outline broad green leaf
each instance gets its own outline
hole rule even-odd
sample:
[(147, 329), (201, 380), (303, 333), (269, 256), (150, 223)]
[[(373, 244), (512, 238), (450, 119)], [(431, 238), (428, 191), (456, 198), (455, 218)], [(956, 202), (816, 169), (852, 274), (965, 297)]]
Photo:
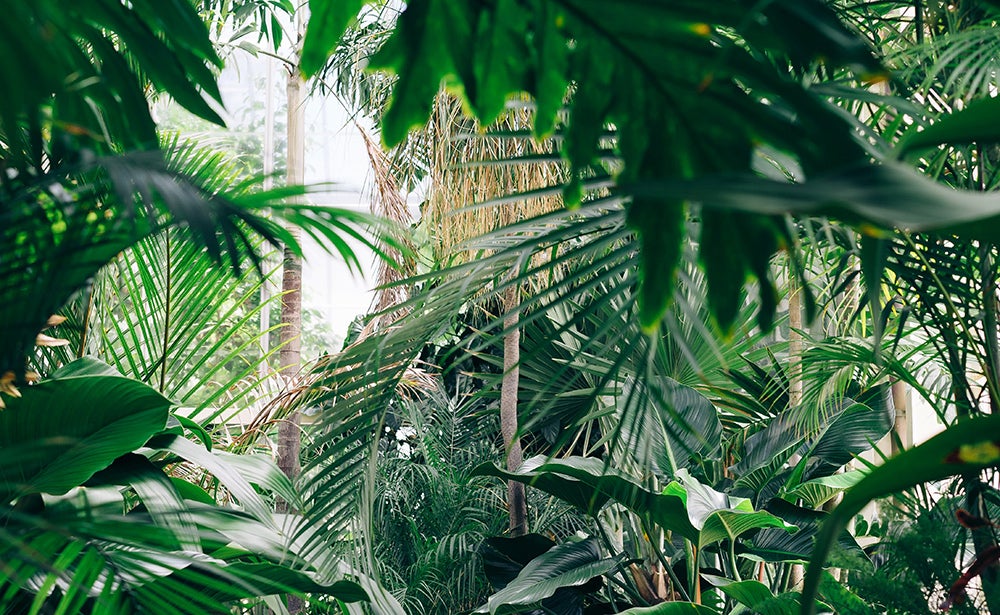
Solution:
[[(193, 5), (187, 2), (141, 0), (125, 3), (102, 0), (83, 0), (69, 4), (49, 1), (11, 6), (0, 29), (4, 54), (24, 56), (19, 64), (0, 76), (2, 90), (9, 93), (0, 104), (0, 117), (5, 128), (5, 155), (8, 168), (22, 168), (37, 161), (24, 132), (14, 127), (28, 118), (37, 117), (43, 107), (51, 111), (53, 143), (85, 144), (105, 153), (119, 146), (148, 148), (156, 142), (141, 75), (151, 78), (193, 111), (218, 121), (218, 116), (206, 105), (201, 92), (219, 101), (218, 90), (212, 68), (221, 65), (204, 24)], [(61, 156), (56, 155), (53, 164), (59, 164)], [(30, 48), (31, 54), (19, 53)]]
[[(871, 314), (877, 315), (882, 313), (880, 298), (883, 276), (885, 272), (887, 252), (889, 247), (889, 242), (885, 238), (868, 234), (862, 234), (860, 242), (861, 246), (862, 276), (867, 293), (868, 305)], [(873, 344), (876, 351), (876, 361), (881, 348), (883, 322), (881, 318), (875, 317), (873, 334), (874, 338)]]
[(560, 22), (565, 23), (565, 17), (557, 6), (543, 0), (539, 4), (539, 15), (533, 40), (536, 54), (538, 59), (535, 74), (534, 90), (536, 103), (533, 128), (534, 136), (540, 140), (551, 135), (555, 127), (557, 113), (562, 107), (567, 91), (568, 48), (566, 38), (560, 29)]
[[(745, 545), (747, 549), (743, 556), (754, 561), (777, 562), (800, 562), (807, 561), (811, 555), (820, 525), (828, 516), (827, 512), (804, 508), (780, 499), (773, 499), (766, 505), (766, 510), (799, 529), (793, 533), (776, 529), (764, 529), (752, 537)], [(838, 564), (847, 568), (868, 566), (865, 554), (852, 535), (844, 530), (838, 538), (836, 549)]]
[[(118, 458), (107, 468), (94, 475), (88, 482), (88, 486), (112, 484), (132, 487), (155, 523), (170, 529), (177, 538), (179, 548), (191, 550), (200, 550), (200, 541), (198, 531), (191, 517), (187, 512), (184, 500), (174, 481), (145, 457), (134, 453), (129, 453)], [(199, 489), (192, 484), (192, 489)]]
[(0, 491), (3, 502), (26, 493), (62, 494), (86, 481), (95, 473), (109, 466), (115, 459), (140, 447), (166, 424), (170, 402), (156, 391), (143, 383), (120, 376), (84, 375), (90, 371), (106, 374), (106, 367), (92, 360), (84, 360), (87, 364), (66, 368), (70, 376), (47, 380), (35, 386), (22, 389), (20, 398), (9, 399), (6, 410), (0, 411)]
[(480, 13), (473, 52), (473, 67), (474, 83), (465, 83), (466, 92), (482, 125), (492, 124), (504, 109), (506, 99), (510, 93), (527, 89), (527, 67), (518, 59), (527, 53), (519, 49), (524, 46), (524, 33), (528, 26), (528, 15), (515, 0), (497, 0), (491, 6)]
[(850, 461), (859, 453), (870, 449), (892, 428), (894, 420), (894, 409), (888, 407), (880, 411), (863, 404), (855, 403), (848, 406), (832, 420), (808, 449), (808, 455), (822, 460), (834, 466), (841, 466)]
[(869, 502), (920, 484), (1000, 465), (1000, 441), (995, 437), (1000, 431), (1000, 415), (990, 415), (963, 420), (949, 427), (942, 433), (922, 444), (898, 454), (870, 472), (862, 481), (846, 492), (842, 501), (824, 523), (816, 542), (815, 550), (807, 571), (803, 591), (806, 602), (803, 614), (814, 613), (809, 601), (815, 596), (825, 561), (836, 538), (850, 520)]
[(226, 559), (248, 555), (258, 555), (274, 561), (288, 561), (295, 566), (300, 566), (305, 563), (290, 546), (289, 536), (267, 521), (263, 522), (249, 513), (232, 508), (223, 508), (214, 504), (204, 505), (191, 501), (188, 505), (188, 512), (198, 525), (204, 529), (202, 539), (206, 546), (213, 542), (219, 545), (219, 550), (210, 553), (215, 557)]
[(551, 549), (555, 546), (555, 542), (538, 534), (530, 533), (525, 535), (511, 538), (499, 537), (488, 538), (479, 550), (483, 563), (484, 572), (491, 585), (496, 589), (501, 589), (511, 582), (530, 561)]
[(799, 426), (789, 418), (780, 415), (770, 421), (765, 428), (746, 439), (744, 443), (742, 458), (729, 469), (737, 476), (737, 485), (746, 486), (758, 492), (777, 475), (790, 457), (801, 448), (804, 437)]
[(195, 437), (205, 446), (206, 450), (211, 451), (212, 447), (212, 443), (211, 436), (203, 426), (187, 417), (181, 415), (171, 414), (172, 418), (177, 421), (178, 426), (182, 427), (189, 432), (192, 432)]
[(876, 615), (877, 611), (856, 594), (836, 579), (828, 571), (823, 571), (819, 586), (819, 594), (828, 604), (836, 606), (838, 615)]
[(249, 513), (262, 522), (271, 518), (270, 508), (252, 486), (249, 480), (241, 472), (239, 468), (191, 441), (177, 435), (158, 435), (147, 443), (147, 447), (168, 451), (211, 472), (229, 491)]
[(744, 446), (745, 456), (731, 468), (738, 477), (737, 482), (758, 492), (777, 476), (780, 469), (793, 454), (798, 453), (802, 458), (789, 481), (789, 488), (794, 489), (803, 480), (819, 475), (829, 474), (849, 461), (856, 455), (869, 449), (891, 429), (895, 411), (887, 407), (874, 409), (845, 398), (830, 405), (823, 423), (817, 432), (810, 434), (802, 433), (803, 428), (784, 415), (773, 419), (766, 428), (747, 439)]
[(646, 332), (653, 332), (657, 327), (673, 297), (674, 283), (680, 258), (684, 223), (686, 219), (686, 209), (682, 201), (645, 199), (636, 198), (628, 209), (629, 224), (637, 230), (642, 257), (639, 266), (638, 279), (639, 315), (640, 323)]
[(699, 259), (704, 266), (708, 288), (708, 298), (714, 316), (722, 331), (729, 332), (744, 302), (742, 294), (744, 284), (750, 275), (756, 277), (760, 307), (758, 311), (758, 324), (762, 330), (770, 330), (777, 303), (777, 293), (771, 270), (771, 258), (779, 247), (779, 234), (772, 219), (742, 213), (705, 208), (702, 213), (701, 233), (699, 237)]
[(856, 165), (812, 177), (801, 183), (777, 181), (747, 174), (720, 175), (684, 181), (680, 180), (646, 181), (630, 187), (630, 191), (637, 194), (689, 200), (703, 203), (707, 206), (766, 215), (830, 216), (874, 234), (894, 228), (955, 234), (968, 239), (993, 240), (1000, 231), (1000, 196), (994, 193), (957, 190), (934, 181), (910, 167), (896, 162), (887, 161), (877, 165)]
[(804, 500), (809, 506), (817, 508), (845, 490), (857, 484), (868, 472), (864, 470), (852, 470), (847, 472), (818, 477), (801, 483), (786, 493), (782, 497), (790, 502), (799, 499)]
[(49, 375), (49, 379), (53, 380), (74, 377), (99, 376), (105, 376), (122, 377), (122, 374), (112, 366), (104, 362), (94, 358), (85, 356), (64, 365), (56, 369)]
[(741, 238), (745, 229), (739, 223), (744, 222), (747, 216), (736, 212), (720, 211), (706, 211), (701, 227), (699, 257), (704, 267), (708, 284), (708, 300), (713, 307), (716, 318), (723, 330), (727, 330), (742, 306), (743, 298), (743, 288), (747, 278), (748, 263), (744, 257)]
[[(646, 332), (653, 332), (658, 326), (672, 300), (677, 269), (680, 262), (687, 218), (687, 201), (649, 193), (632, 195), (632, 201), (627, 206), (627, 223), (636, 231), (641, 256), (638, 269), (638, 303), (640, 324)], [(655, 103), (650, 101), (639, 109), (646, 114), (646, 125), (639, 122), (631, 124), (632, 132), (624, 132), (622, 148), (627, 148), (635, 159), (623, 174), (623, 178), (689, 177), (693, 172), (691, 161), (686, 158), (683, 148), (662, 146), (664, 142), (674, 142), (682, 139), (683, 130), (674, 117), (666, 117), (663, 109), (651, 110)], [(641, 130), (642, 136), (635, 134)]]
[(214, 498), (203, 489), (185, 480), (171, 476), (170, 479), (178, 493), (182, 498), (208, 505), (213, 505), (216, 503)]
[(716, 576), (710, 576), (709, 579), (721, 592), (745, 606), (752, 612), (759, 615), (796, 615), (799, 609), (799, 603), (797, 594), (782, 594), (776, 597), (765, 584), (754, 580), (736, 581)]
[(300, 69), (306, 78), (313, 76), (322, 69), (329, 55), (333, 52), (351, 21), (356, 19), (362, 8), (369, 3), (368, 0), (309, 0), (310, 17), (308, 21), (300, 59)]
[(302, 503), (301, 496), (287, 475), (279, 469), (275, 462), (268, 457), (250, 454), (239, 455), (220, 451), (213, 454), (219, 459), (219, 463), (227, 466), (235, 470), (251, 484), (267, 490), (280, 497), (294, 509), (300, 508)]
[(696, 542), (699, 548), (725, 540), (734, 540), (739, 536), (751, 530), (767, 528), (777, 528), (789, 532), (797, 531), (795, 526), (787, 524), (783, 520), (767, 511), (754, 511), (750, 500), (727, 495), (702, 484), (685, 470), (679, 470), (677, 476), (686, 493), (686, 502), (689, 518), (693, 526), (699, 530), (698, 538)]
[(571, 542), (557, 545), (529, 562), (514, 579), (501, 590), (490, 597), (486, 606), (480, 608), (478, 612), (488, 612), (492, 614), (518, 612), (520, 606), (538, 603), (554, 595), (558, 589), (584, 585), (593, 579), (613, 571), (620, 563), (620, 558), (601, 558), (599, 545), (594, 537), (577, 542)]
[(752, 607), (756, 604), (764, 601), (775, 597), (768, 587), (762, 583), (754, 580), (740, 581), (735, 581), (724, 577), (714, 576), (707, 577), (709, 581), (723, 592), (745, 606)]
[(520, 482), (544, 491), (561, 499), (589, 514), (595, 514), (606, 504), (612, 500), (667, 530), (671, 530), (693, 541), (698, 541), (698, 532), (689, 520), (682, 495), (674, 492), (661, 494), (652, 492), (638, 484), (630, 477), (607, 465), (600, 459), (584, 457), (572, 457), (549, 461), (544, 455), (528, 458), (517, 472), (508, 472), (488, 463), (480, 465), (473, 471), (473, 475), (487, 475)]
[(956, 145), (974, 143), (985, 145), (1000, 141), (1000, 97), (993, 97), (971, 101), (964, 109), (941, 117), (930, 126), (922, 129), (914, 125), (898, 145), (901, 154), (915, 149), (933, 147), (943, 144)]
[(431, 104), (445, 78), (458, 75), (462, 64), (467, 63), (473, 47), (473, 35), (476, 15), (469, 3), (446, 0), (415, 0), (408, 3), (391, 37), (369, 63), (369, 69), (394, 71), (399, 78), (394, 88), (391, 100), (382, 120), (382, 137), (386, 145), (391, 147), (402, 142), (410, 129), (424, 124), (430, 114)]
[(777, 528), (787, 533), (792, 533), (797, 531), (796, 527), (785, 522), (781, 519), (766, 511), (719, 510), (713, 513), (708, 519), (699, 536), (699, 544), (703, 546), (727, 540), (733, 540), (746, 533), (754, 530), (768, 528)]

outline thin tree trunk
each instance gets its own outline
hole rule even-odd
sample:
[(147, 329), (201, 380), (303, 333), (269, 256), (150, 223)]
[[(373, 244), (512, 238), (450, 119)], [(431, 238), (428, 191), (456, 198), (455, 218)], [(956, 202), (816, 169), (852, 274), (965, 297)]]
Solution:
[[(506, 463), (508, 471), (515, 471), (523, 463), (523, 455), (520, 441), (517, 436), (518, 424), (517, 408), (519, 380), (519, 347), (520, 343), (519, 314), (520, 299), (519, 294), (519, 286), (515, 284), (508, 289), (504, 297), (504, 308), (508, 314), (504, 321), (505, 329), (503, 363), (504, 374), (501, 386), (500, 411), (501, 430), (507, 455)], [(521, 536), (527, 532), (527, 510), (525, 488), (524, 484), (514, 481), (508, 481), (508, 499), (510, 536)]]
[[(279, 355), (279, 367), (286, 377), (293, 377), (301, 368), (301, 313), (302, 263), (300, 258), (286, 247), (283, 251), (282, 298), (280, 339), (282, 346)], [(304, 85), (301, 73), (297, 65), (289, 74), (287, 84), (287, 185), (300, 185), (304, 184), (305, 124), (302, 89)], [(280, 469), (294, 482), (301, 470), (300, 453), (301, 443), (300, 414), (295, 411), (279, 424), (277, 462)], [(296, 596), (288, 595), (287, 600), (288, 611), (293, 614), (303, 612), (304, 601)], [(296, 16), (298, 34), (297, 49), (301, 44), (304, 20), (301, 9)], [(279, 499), (277, 506), (278, 512), (288, 512), (288, 503)], [(295, 227), (288, 229), (297, 242), (300, 238), (299, 230)]]
[(803, 338), (800, 332), (803, 326), (801, 298), (801, 291), (796, 285), (794, 277), (790, 275), (788, 307), (789, 312), (788, 361), (789, 367), (788, 371), (789, 387), (788, 397), (789, 401), (789, 407), (794, 409), (802, 403), (803, 385), (801, 373), (801, 358), (803, 350)]
[[(286, 248), (284, 254), (282, 282), (282, 293), (280, 341), (282, 345), (279, 357), (281, 373), (287, 377), (292, 377), (299, 370), (301, 362), (301, 277), (302, 269), (301, 260)], [(289, 415), (279, 424), (278, 437), (277, 462), (280, 469), (290, 478), (294, 480), (300, 472), (300, 417), (297, 411)], [(279, 501), (278, 512), (288, 512), (287, 503)]]
[[(301, 361), (301, 310), (302, 268), (301, 259), (286, 247), (283, 252), (282, 295), (280, 341), (282, 345), (279, 356), (279, 366), (285, 376), (292, 376), (299, 370)], [(287, 87), (288, 103), (288, 132), (287, 185), (301, 185), (304, 180), (304, 118), (302, 106), (302, 79), (298, 70), (289, 75)], [(279, 425), (278, 464), (285, 474), (294, 479), (300, 471), (299, 459), (300, 439), (299, 417), (297, 411)], [(299, 240), (297, 228), (289, 228), (295, 239)]]
[[(788, 356), (789, 368), (788, 372), (789, 386), (788, 397), (790, 409), (794, 409), (801, 405), (803, 394), (802, 369), (801, 360), (803, 349), (803, 340), (801, 332), (803, 326), (801, 292), (797, 285), (795, 276), (789, 274), (789, 296), (788, 303), (789, 317)], [(801, 584), (804, 577), (804, 569), (802, 565), (793, 564), (789, 572), (789, 587), (795, 587)]]

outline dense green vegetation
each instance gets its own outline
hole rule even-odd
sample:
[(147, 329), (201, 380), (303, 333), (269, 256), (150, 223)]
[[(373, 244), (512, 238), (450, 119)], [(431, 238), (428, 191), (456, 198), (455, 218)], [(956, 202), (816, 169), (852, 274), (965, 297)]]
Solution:
[[(749, 1), (414, 0), (402, 6), (359, 0), (310, 0), (304, 39), (289, 25), (303, 8), (282, 0), (2, 2), (0, 96), (0, 601), (4, 613), (210, 613), (219, 612), (672, 614), (1000, 612), (1000, 493), (1000, 323), (998, 293), (1000, 7), (991, 2)], [(156, 132), (149, 99), (166, 94), (201, 120), (220, 124), (215, 38), (226, 34), (229, 45), (284, 57), (292, 79), (316, 77), (315, 95), (332, 95), (378, 124), (385, 152), (371, 152), (383, 209), (400, 204), (399, 186), (430, 185), (422, 219), (413, 229), (299, 201), (303, 186), (263, 189), (264, 180), (224, 153)], [(283, 298), (260, 290), (278, 271), (273, 250), (301, 254), (301, 230), (356, 267), (350, 240), (364, 242), (389, 262), (377, 311), (363, 318), (343, 349), (299, 370), (276, 373), (274, 334), (260, 315)], [(905, 395), (930, 405), (946, 428), (916, 447), (893, 430)], [(273, 461), (276, 433), (302, 411), (316, 420), (303, 427), (301, 473), (285, 475)]]

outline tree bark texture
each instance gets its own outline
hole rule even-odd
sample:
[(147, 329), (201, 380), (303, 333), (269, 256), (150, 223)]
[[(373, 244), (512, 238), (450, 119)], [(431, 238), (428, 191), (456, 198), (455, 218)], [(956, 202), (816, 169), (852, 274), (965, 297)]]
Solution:
[[(283, 251), (282, 295), (279, 364), (281, 372), (287, 379), (296, 376), (301, 367), (301, 313), (302, 263), (300, 258), (286, 246)], [(305, 83), (297, 66), (289, 72), (286, 89), (287, 99), (287, 186), (304, 184), (305, 126), (303, 88)], [(301, 444), (300, 415), (295, 411), (279, 423), (277, 461), (279, 468), (294, 482), (301, 470), (300, 454)], [(286, 597), (289, 614), (304, 612), (305, 604), (301, 597), (290, 595)], [(298, 32), (297, 45), (300, 49), (303, 34), (304, 18), (300, 10), (295, 18)], [(288, 503), (278, 499), (277, 512), (288, 512)], [(298, 228), (289, 228), (292, 235), (297, 243), (301, 236)]]
[[(504, 308), (507, 312), (504, 322), (505, 334), (503, 340), (504, 344), (503, 363), (504, 374), (501, 386), (500, 411), (501, 430), (507, 456), (506, 463), (508, 471), (515, 471), (523, 463), (523, 455), (520, 441), (517, 436), (518, 424), (517, 410), (519, 379), (519, 355), (520, 335), (518, 314), (520, 302), (518, 285), (513, 285), (506, 292), (504, 298)], [(527, 509), (525, 487), (523, 483), (508, 480), (508, 489), (509, 527), (511, 536), (521, 536), (527, 532)]]
[[(282, 374), (288, 377), (294, 376), (301, 366), (301, 310), (302, 266), (301, 259), (286, 247), (283, 252), (282, 294), (279, 365)], [(288, 122), (288, 132), (287, 185), (301, 185), (304, 180), (304, 123), (302, 91), (303, 84), (300, 73), (296, 70), (289, 75), (287, 86)], [(290, 479), (295, 479), (300, 471), (300, 433), (299, 416), (296, 411), (279, 424), (277, 461), (280, 468)], [(299, 239), (298, 229), (289, 229), (295, 238)], [(288, 505), (281, 503), (280, 511)]]

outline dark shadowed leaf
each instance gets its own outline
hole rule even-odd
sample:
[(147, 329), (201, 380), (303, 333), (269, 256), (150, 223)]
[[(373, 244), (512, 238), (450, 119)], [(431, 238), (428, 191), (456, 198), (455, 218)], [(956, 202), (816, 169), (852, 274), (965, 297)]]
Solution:
[(518, 612), (520, 606), (542, 603), (544, 607), (562, 615), (569, 615), (582, 612), (582, 602), (579, 592), (565, 592), (558, 602), (543, 602), (551, 597), (556, 598), (560, 589), (582, 586), (589, 583), (592, 579), (613, 571), (620, 563), (620, 558), (602, 558), (596, 538), (589, 538), (584, 540), (557, 545), (531, 560), (510, 583), (489, 598), (488, 603), (477, 612), (502, 613)]

